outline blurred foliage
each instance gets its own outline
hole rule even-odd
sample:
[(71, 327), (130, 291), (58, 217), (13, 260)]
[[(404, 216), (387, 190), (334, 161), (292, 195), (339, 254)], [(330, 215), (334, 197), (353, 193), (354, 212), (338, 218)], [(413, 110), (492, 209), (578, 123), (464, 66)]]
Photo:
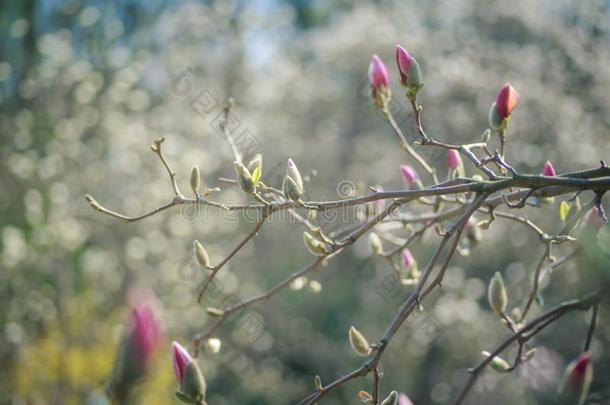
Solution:
[[(176, 209), (129, 225), (94, 212), (84, 201), (83, 194), (92, 193), (103, 205), (133, 215), (166, 202), (172, 196), (167, 174), (148, 148), (154, 139), (164, 136), (167, 155), (186, 191), (191, 165), (200, 165), (204, 186), (224, 188), (213, 197), (220, 201), (244, 201), (242, 194), (215, 179), (233, 175), (231, 152), (214, 127), (225, 97), (235, 96), (238, 133), (256, 142), (265, 160), (266, 178), (274, 185), (287, 157), (293, 157), (304, 174), (317, 170), (307, 187), (311, 199), (337, 198), (337, 186), (343, 179), (355, 182), (360, 192), (377, 183), (389, 190), (403, 187), (397, 166), (406, 162), (390, 130), (370, 104), (365, 82), (370, 55), (378, 52), (391, 70), (397, 120), (410, 137), (410, 115), (398, 85), (393, 60), (394, 43), (400, 43), (418, 58), (424, 72), (423, 115), (429, 134), (458, 143), (478, 140), (486, 125), (488, 108), (499, 87), (509, 80), (523, 97), (511, 121), (507, 157), (521, 171), (539, 172), (548, 158), (560, 172), (591, 167), (610, 155), (610, 68), (610, 14), (607, 1), (527, 0), (492, 2), (483, 0), (277, 1), (136, 1), (4, 1), (0, 17), (3, 41), (0, 45), (0, 132), (0, 404), (93, 403), (109, 371), (125, 316), (127, 291), (140, 285), (153, 289), (162, 303), (170, 336), (184, 343), (209, 322), (203, 306), (195, 305), (195, 287), (204, 277), (189, 266), (193, 238), (202, 240), (215, 263), (221, 259), (251, 226), (252, 219), (206, 210), (196, 215)], [(203, 354), (200, 363), (208, 381), (208, 401), (211, 405), (293, 403), (311, 391), (316, 373), (325, 383), (360, 364), (347, 343), (347, 329), (353, 324), (371, 341), (379, 337), (404, 293), (394, 294), (384, 282), (391, 272), (384, 263), (370, 258), (364, 241), (314, 275), (324, 288), (317, 296), (307, 289), (283, 292), (248, 312), (264, 319), (264, 332), (254, 342), (237, 320), (218, 331), (224, 347), (218, 355)], [(507, 281), (510, 308), (523, 301), (540, 248), (534, 236), (518, 224), (497, 221), (471, 256), (454, 260), (441, 293), (431, 297), (421, 318), (406, 325), (385, 356), (382, 389), (406, 391), (416, 404), (447, 403), (463, 385), (467, 369), (507, 334), (487, 306), (484, 289), (495, 271), (501, 271)], [(578, 313), (559, 322), (535, 341), (539, 349), (535, 361), (509, 376), (484, 375), (470, 403), (534, 404), (555, 388), (564, 365), (576, 356), (586, 333), (587, 315)], [(276, 218), (221, 272), (219, 292), (207, 305), (246, 298), (264, 290), (312, 260), (302, 245), (301, 230)], [(544, 292), (547, 307), (581, 292), (587, 269), (571, 264), (555, 272)], [(595, 377), (591, 391), (607, 397), (610, 327), (602, 320), (593, 342)], [(168, 403), (173, 388), (168, 346), (141, 403)], [(548, 233), (560, 229), (559, 200), (530, 214)], [(370, 389), (370, 380), (358, 380), (337, 390), (324, 403), (353, 403), (358, 389)], [(424, 263), (438, 239), (431, 234), (411, 250), (419, 263)], [(185, 72), (191, 86), (188, 92), (176, 91), (176, 78)], [(444, 172), (445, 156), (423, 151)]]

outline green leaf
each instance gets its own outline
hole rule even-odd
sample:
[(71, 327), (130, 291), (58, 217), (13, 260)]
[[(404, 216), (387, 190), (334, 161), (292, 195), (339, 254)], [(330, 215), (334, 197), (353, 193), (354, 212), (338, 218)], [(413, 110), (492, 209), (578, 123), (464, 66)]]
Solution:
[(568, 215), (571, 207), (570, 206), (566, 201), (562, 201), (559, 208), (559, 212), (560, 218), (562, 222), (565, 222)]
[(252, 173), (252, 179), (254, 184), (256, 185), (260, 179), (262, 174), (262, 171), (260, 166), (257, 166)]

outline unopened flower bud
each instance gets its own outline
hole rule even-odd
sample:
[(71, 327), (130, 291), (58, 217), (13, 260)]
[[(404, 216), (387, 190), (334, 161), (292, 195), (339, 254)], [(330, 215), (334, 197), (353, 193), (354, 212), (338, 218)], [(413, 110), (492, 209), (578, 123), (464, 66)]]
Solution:
[(316, 389), (319, 390), (323, 389), (323, 387), (321, 379), (319, 375), (316, 375), (314, 379), (314, 384)]
[(364, 336), (356, 329), (352, 325), (349, 330), (349, 340), (352, 350), (357, 354), (364, 357), (368, 356), (372, 350), (368, 342)]
[(283, 182), (282, 189), (284, 197), (289, 200), (296, 201), (301, 200), (302, 194), (302, 189), (299, 188), (296, 183), (293, 179), (289, 177), (285, 177)]
[(505, 129), (508, 123), (508, 120), (512, 112), (516, 106), (519, 100), (519, 96), (517, 92), (510, 84), (506, 83), (499, 92), (494, 103), (492, 105), (489, 116), (489, 121), (491, 126), (496, 129)]
[(252, 176), (249, 170), (239, 161), (234, 161), (234, 167), (239, 184), (242, 190), (247, 193), (250, 194), (254, 192), (255, 186)]
[(190, 355), (186, 349), (176, 342), (172, 342), (172, 362), (175, 376), (180, 386), (180, 391), (176, 392), (176, 396), (184, 402), (202, 404), (204, 403), (206, 391), (206, 385), (205, 380), (197, 364)]
[(320, 282), (316, 280), (311, 280), (308, 285), (309, 288), (312, 293), (317, 294), (321, 292), (322, 288), (322, 286)]
[(298, 291), (302, 289), (307, 283), (307, 277), (303, 276), (299, 276), (294, 279), (290, 282), (290, 289), (294, 291)]
[(208, 338), (206, 342), (206, 346), (209, 352), (215, 354), (219, 353), (220, 350), (222, 345), (222, 341), (220, 339), (216, 338)]
[(384, 251), (382, 242), (380, 238), (376, 233), (372, 232), (369, 236), (369, 245), (371, 248), (372, 252), (376, 255), (383, 255)]
[(551, 162), (547, 160), (544, 166), (542, 174), (546, 176), (556, 176), (556, 172), (554, 167)]
[(172, 344), (172, 362), (175, 376), (179, 384), (182, 383), (183, 378), (185, 370), (188, 365), (194, 361), (188, 352), (183, 346), (178, 343), (174, 341)]
[(304, 186), (303, 182), (302, 177), (296, 165), (292, 159), (288, 159), (286, 170), (285, 177), (283, 184), (283, 193), (286, 198), (295, 201), (299, 201), (304, 192)]
[(404, 266), (407, 268), (409, 268), (417, 264), (409, 249), (405, 248), (402, 253), (402, 257)]
[(455, 171), (460, 169), (463, 165), (462, 160), (458, 151), (454, 149), (449, 149), (448, 151), (447, 160), (447, 164), (450, 170), (451, 170)]
[(396, 391), (392, 391), (381, 403), (381, 405), (397, 405), (398, 401), (398, 392)]
[(201, 243), (197, 240), (196, 239), (193, 243), (193, 247), (194, 255), (199, 265), (205, 268), (210, 268), (210, 262), (209, 257), (207, 252)]
[(503, 314), (506, 309), (507, 303), (507, 293), (502, 276), (500, 272), (496, 272), (494, 276), (490, 282), (488, 290), (488, 297), (489, 303), (492, 309), (498, 314)]
[(192, 168), (190, 180), (192, 192), (197, 196), (199, 191), (200, 185), (200, 173), (199, 169), (197, 165), (194, 165)]
[(419, 181), (419, 177), (416, 171), (410, 166), (405, 164), (401, 164), (400, 167), (401, 173), (406, 184), (409, 188), (413, 188), (413, 185), (418, 183), (417, 182)]
[(224, 316), (225, 312), (223, 310), (213, 307), (207, 307), (206, 310), (207, 314), (213, 317), (220, 317)]
[(303, 232), (303, 237), (305, 245), (309, 251), (313, 254), (317, 256), (323, 256), (327, 254), (325, 244), (307, 232)]
[[(499, 373), (505, 373), (509, 371), (511, 366), (510, 365), (507, 361), (502, 358), (498, 356), (495, 356), (490, 362), (489, 364), (491, 368), (495, 371)], [(483, 351), (482, 355), (487, 358), (491, 355), (488, 351)]]
[(588, 351), (583, 353), (575, 360), (567, 366), (563, 379), (558, 391), (559, 395), (559, 404), (566, 405), (571, 404), (580, 405), (585, 402), (593, 376), (593, 369), (591, 361), (591, 355)]
[(406, 87), (411, 95), (413, 95), (423, 86), (423, 82), (421, 70), (415, 58), (412, 57), (404, 48), (397, 44), (396, 49), (396, 61), (399, 71), (401, 84)]
[(375, 105), (379, 108), (384, 108), (389, 100), (391, 96), (389, 85), (387, 69), (381, 59), (377, 55), (373, 55), (369, 68), (369, 81), (371, 88), (371, 94)]

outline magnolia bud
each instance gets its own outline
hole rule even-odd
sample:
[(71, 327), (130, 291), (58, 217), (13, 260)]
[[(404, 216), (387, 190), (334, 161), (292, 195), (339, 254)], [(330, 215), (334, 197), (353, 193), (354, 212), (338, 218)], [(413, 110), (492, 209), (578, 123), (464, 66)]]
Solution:
[(192, 168), (190, 181), (191, 185), (191, 189), (197, 197), (199, 191), (200, 185), (200, 172), (198, 166), (194, 165)]
[(308, 285), (309, 288), (312, 293), (317, 294), (321, 292), (322, 288), (322, 286), (320, 282), (316, 280), (311, 280)]
[(304, 189), (304, 185), (303, 182), (302, 177), (296, 165), (292, 159), (288, 159), (287, 163), (286, 172), (286, 177), (288, 177), (292, 179), (296, 185), (301, 191), (300, 192), (302, 193)]
[(407, 88), (409, 92), (413, 95), (423, 86), (423, 82), (421, 70), (418, 63), (406, 50), (399, 45), (396, 45), (396, 61), (399, 71), (401, 84)]
[(496, 272), (489, 285), (488, 292), (488, 297), (489, 303), (492, 309), (498, 314), (503, 314), (506, 309), (507, 303), (507, 294), (502, 276), (500, 272)]
[[(499, 373), (505, 373), (509, 371), (511, 367), (509, 363), (505, 360), (499, 356), (495, 356), (490, 362), (489, 364), (491, 368), (495, 371)], [(482, 355), (487, 358), (491, 355), (488, 351), (483, 351)]]
[(401, 173), (405, 182), (409, 188), (413, 188), (413, 185), (418, 183), (417, 182), (419, 181), (419, 177), (417, 173), (412, 167), (405, 164), (401, 164), (400, 167)]
[(194, 255), (199, 265), (205, 268), (210, 268), (210, 262), (209, 257), (207, 252), (201, 243), (197, 240), (196, 239), (193, 243)]
[(402, 257), (404, 266), (407, 268), (409, 268), (417, 264), (409, 249), (405, 248), (402, 253)]
[(392, 391), (381, 403), (381, 405), (397, 405), (398, 399), (398, 392), (396, 391)]
[(558, 391), (559, 395), (559, 404), (566, 405), (580, 405), (585, 402), (593, 376), (593, 370), (591, 360), (591, 355), (588, 351), (581, 354), (578, 358), (568, 365), (565, 371), (564, 377)]
[(505, 129), (508, 123), (508, 120), (512, 112), (516, 106), (519, 100), (519, 96), (517, 92), (510, 84), (506, 83), (499, 92), (494, 103), (492, 105), (489, 115), (489, 122), (492, 127), (496, 129)]
[(190, 398), (191, 403), (200, 404), (204, 404), (206, 389), (206, 383), (202, 373), (199, 367), (195, 361), (194, 361), (185, 368), (184, 374), (180, 388), (180, 394), (184, 395), (180, 398), (184, 401), (183, 397)]
[(454, 170), (461, 166), (462, 165), (462, 161), (458, 151), (454, 149), (449, 149), (448, 151), (447, 160), (447, 164), (449, 168), (449, 169)]
[(208, 338), (206, 342), (206, 346), (209, 352), (214, 354), (219, 353), (220, 350), (222, 345), (222, 341), (220, 339), (216, 338)]
[(371, 248), (372, 252), (376, 255), (383, 255), (384, 251), (382, 242), (380, 238), (376, 233), (372, 232), (369, 236), (369, 245)]
[(225, 312), (223, 310), (213, 307), (207, 307), (206, 310), (207, 314), (213, 317), (220, 317), (224, 316)]
[(309, 251), (313, 254), (317, 256), (323, 256), (327, 254), (325, 244), (319, 240), (308, 233), (309, 232), (304, 232), (303, 237), (305, 245)]
[(323, 387), (321, 379), (319, 375), (316, 375), (314, 379), (314, 384), (316, 389), (319, 390), (323, 389)]
[(254, 193), (255, 184), (253, 180), (252, 176), (248, 169), (239, 161), (234, 161), (234, 167), (239, 184), (243, 191), (249, 194)]
[(289, 200), (296, 201), (301, 200), (302, 194), (302, 188), (301, 190), (293, 179), (289, 177), (285, 177), (283, 183), (283, 187), (282, 185), (284, 197)]
[(349, 340), (352, 350), (357, 354), (364, 357), (368, 356), (372, 350), (368, 342), (364, 336), (356, 329), (352, 325), (349, 330)]
[(371, 88), (371, 94), (375, 105), (379, 108), (385, 108), (391, 96), (389, 85), (387, 69), (382, 61), (377, 55), (373, 55), (369, 68), (369, 80)]
[(542, 174), (546, 176), (556, 176), (556, 172), (554, 167), (551, 162), (547, 160), (544, 166)]

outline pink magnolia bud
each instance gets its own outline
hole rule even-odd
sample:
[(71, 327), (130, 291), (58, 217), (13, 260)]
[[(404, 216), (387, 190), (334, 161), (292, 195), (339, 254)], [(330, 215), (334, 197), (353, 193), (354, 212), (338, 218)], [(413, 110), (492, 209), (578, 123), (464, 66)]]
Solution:
[(183, 379), (186, 367), (192, 363), (193, 359), (185, 348), (177, 342), (173, 341), (172, 344), (172, 361), (174, 373), (179, 384), (181, 384)]
[(449, 169), (454, 170), (458, 168), (462, 165), (462, 161), (460, 155), (458, 151), (454, 149), (449, 149), (448, 151), (447, 162)]
[(384, 107), (388, 100), (390, 95), (389, 83), (387, 70), (382, 60), (377, 55), (373, 55), (369, 68), (369, 80), (372, 92), (372, 96), (376, 105), (380, 108)]
[(415, 260), (410, 251), (408, 248), (405, 248), (402, 253), (402, 257), (404, 266), (408, 268), (414, 265), (415, 264)]
[(411, 55), (402, 47), (400, 45), (396, 45), (396, 50), (395, 54), (396, 58), (396, 62), (399, 70), (400, 78), (401, 83), (406, 86), (407, 85), (407, 81), (409, 69), (411, 65), (412, 59)]
[(581, 354), (578, 358), (568, 365), (565, 372), (564, 379), (559, 389), (559, 404), (574, 404), (578, 405), (583, 404), (587, 396), (593, 376), (593, 370), (591, 360), (591, 355), (588, 351)]
[(506, 118), (511, 115), (519, 100), (519, 96), (516, 90), (508, 83), (506, 83), (499, 92), (496, 99), (496, 110), (498, 115), (501, 120)]
[(412, 187), (419, 179), (417, 172), (411, 167), (405, 164), (401, 165), (400, 166), (401, 173), (408, 187)]
[(395, 53), (396, 61), (399, 71), (401, 84), (409, 89), (409, 90), (413, 95), (420, 89), (423, 84), (421, 70), (417, 62), (404, 48), (397, 44)]
[(545, 165), (544, 166), (542, 174), (546, 176), (556, 176), (556, 172), (554, 167), (550, 161), (546, 161)]
[(413, 405), (413, 403), (405, 393), (400, 393), (397, 403), (397, 405)]
[(131, 316), (132, 318), (132, 328), (129, 335), (129, 340), (139, 363), (144, 368), (148, 367), (155, 351), (160, 346), (164, 339), (164, 335), (161, 327), (154, 314), (152, 307), (147, 304), (138, 304), (132, 310)]

